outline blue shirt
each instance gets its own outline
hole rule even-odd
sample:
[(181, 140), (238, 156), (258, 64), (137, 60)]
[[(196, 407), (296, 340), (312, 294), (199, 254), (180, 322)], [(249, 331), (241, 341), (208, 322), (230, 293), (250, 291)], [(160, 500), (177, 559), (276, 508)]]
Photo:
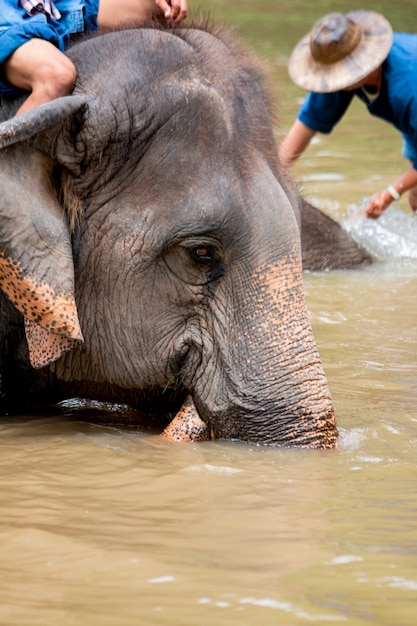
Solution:
[[(54, 0), (55, 5), (61, 14), (61, 20), (52, 19), (41, 13), (32, 16), (28, 15), (17, 0), (0, 0), (0, 66), (19, 47), (33, 38), (39, 38), (50, 42), (62, 51), (69, 45), (71, 35), (79, 32), (96, 30), (98, 27), (97, 20), (98, 4), (99, 0)], [(5, 81), (0, 83), (0, 95), (13, 95), (22, 92)]]
[(417, 35), (405, 33), (394, 33), (394, 39), (392, 47), (386, 59), (382, 65), (382, 81), (379, 95), (373, 102), (369, 102), (361, 88), (351, 91), (340, 91), (326, 94), (310, 93), (307, 97), (298, 115), (298, 119), (314, 131), (329, 133), (345, 113), (353, 97), (357, 96), (364, 101), (370, 113), (375, 116), (386, 120), (401, 132), (409, 149), (407, 155), (413, 159), (413, 165), (417, 170)]

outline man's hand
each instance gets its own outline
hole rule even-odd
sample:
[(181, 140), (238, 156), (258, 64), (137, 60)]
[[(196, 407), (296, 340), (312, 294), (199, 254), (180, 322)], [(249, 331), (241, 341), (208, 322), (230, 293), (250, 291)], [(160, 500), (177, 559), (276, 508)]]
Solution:
[(375, 219), (379, 217), (383, 212), (393, 201), (393, 197), (388, 190), (383, 190), (385, 191), (378, 192), (372, 196), (368, 205), (364, 210), (367, 217)]
[(179, 24), (182, 20), (186, 18), (188, 13), (188, 4), (187, 0), (155, 0), (156, 5), (161, 9), (165, 17), (169, 23), (173, 26)]

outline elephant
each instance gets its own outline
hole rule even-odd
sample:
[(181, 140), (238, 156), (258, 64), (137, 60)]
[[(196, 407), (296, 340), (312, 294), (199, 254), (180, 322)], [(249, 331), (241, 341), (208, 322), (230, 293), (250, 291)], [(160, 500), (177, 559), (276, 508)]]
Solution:
[(274, 119), (260, 65), (229, 33), (196, 24), (172, 30), (153, 25), (83, 37), (66, 52), (78, 69), (74, 93), (14, 116), (25, 95), (1, 100), (0, 149), (0, 301), (0, 410), (3, 414), (34, 410), (74, 397), (128, 405), (138, 411), (144, 423), (177, 440), (222, 439), (285, 447), (334, 448), (338, 439), (333, 403), (305, 305), (300, 231), (302, 199), (295, 183), (279, 163), (274, 135)]
[(301, 202), (301, 231), (302, 253), (302, 266), (305, 271), (326, 271), (340, 269), (362, 269), (374, 263), (372, 255), (360, 245), (334, 220), (303, 198)]

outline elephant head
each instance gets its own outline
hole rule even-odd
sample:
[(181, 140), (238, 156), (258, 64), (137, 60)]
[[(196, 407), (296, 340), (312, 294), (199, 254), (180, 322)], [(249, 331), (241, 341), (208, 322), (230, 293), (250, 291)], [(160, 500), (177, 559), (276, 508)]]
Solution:
[(256, 64), (225, 38), (195, 28), (168, 32), (154, 28), (104, 34), (81, 42), (69, 51), (79, 73), (73, 97), (60, 99), (2, 124), (1, 174), (2, 182), (0, 244), (2, 289), (24, 318), (31, 362), (48, 373), (63, 395), (76, 395), (129, 403), (145, 412), (162, 411), (164, 427), (187, 396), (210, 436), (260, 443), (333, 448), (337, 437), (332, 403), (305, 306), (302, 279), (298, 193), (277, 160), (271, 119)]

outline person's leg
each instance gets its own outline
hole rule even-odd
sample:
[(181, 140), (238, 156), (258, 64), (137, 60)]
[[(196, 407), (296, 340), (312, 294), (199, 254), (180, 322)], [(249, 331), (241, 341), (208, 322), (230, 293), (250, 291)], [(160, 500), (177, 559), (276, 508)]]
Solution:
[[(414, 164), (417, 160), (417, 150), (411, 142), (407, 137), (403, 135), (403, 142), (402, 155), (410, 161), (410, 168), (414, 169), (415, 168)], [(414, 187), (409, 190), (407, 195), (409, 204), (413, 211), (417, 212), (417, 187)]]
[(100, 29), (110, 29), (119, 28), (123, 26), (138, 25), (142, 24), (151, 17), (161, 16), (161, 11), (157, 6), (154, 0), (100, 0), (98, 14), (98, 23)]
[(32, 39), (16, 49), (4, 63), (3, 70), (6, 79), (15, 86), (31, 92), (16, 114), (22, 113), (41, 104), (62, 96), (72, 94), (76, 78), (76, 69), (72, 62), (50, 42), (40, 39)]
[(408, 193), (408, 201), (410, 206), (414, 212), (417, 212), (417, 186), (412, 188), (411, 188)]

